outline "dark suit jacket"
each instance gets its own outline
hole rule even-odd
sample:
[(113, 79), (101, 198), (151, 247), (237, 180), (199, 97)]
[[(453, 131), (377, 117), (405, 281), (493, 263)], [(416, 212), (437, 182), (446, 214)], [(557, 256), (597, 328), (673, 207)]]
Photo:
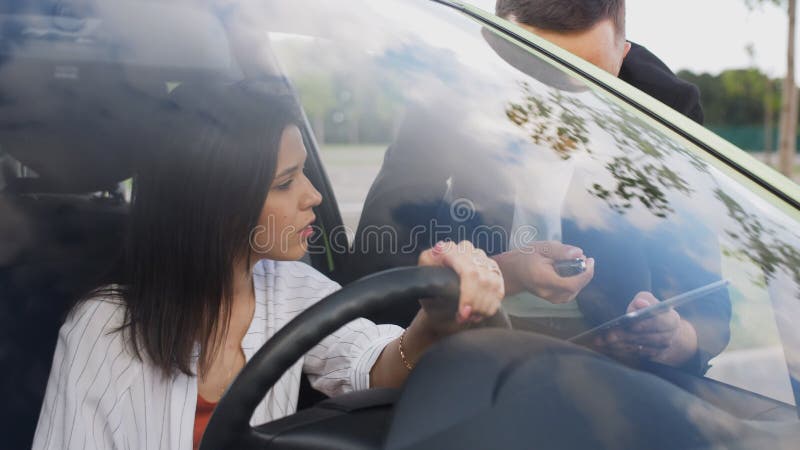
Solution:
[(619, 78), (650, 95), (700, 124), (703, 124), (704, 117), (700, 99), (700, 90), (692, 84), (679, 78), (657, 57), (644, 47), (631, 42), (631, 48), (621, 67)]

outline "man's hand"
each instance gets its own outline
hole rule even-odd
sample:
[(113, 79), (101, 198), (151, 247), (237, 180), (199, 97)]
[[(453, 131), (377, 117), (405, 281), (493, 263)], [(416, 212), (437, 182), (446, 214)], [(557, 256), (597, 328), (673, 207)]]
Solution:
[[(696, 352), (698, 347), (696, 331), (692, 325), (680, 316), (678, 312), (671, 308), (653, 317), (641, 320), (626, 328), (615, 329), (608, 332), (603, 336), (596, 338), (592, 345), (598, 350), (621, 359), (647, 359), (664, 364), (674, 366), (680, 366), (691, 358)], [(651, 292), (639, 292), (628, 306), (627, 313), (646, 308), (659, 302)]]
[[(503, 272), (506, 293), (510, 295), (523, 291), (528, 291), (554, 304), (564, 303), (574, 300), (579, 292), (591, 281), (594, 273), (594, 258), (587, 259), (580, 248), (568, 245), (555, 241), (539, 241), (526, 248), (509, 251), (494, 257)], [(569, 277), (561, 277), (555, 270), (553, 265), (556, 260), (579, 258), (586, 260), (586, 269), (583, 273)]]

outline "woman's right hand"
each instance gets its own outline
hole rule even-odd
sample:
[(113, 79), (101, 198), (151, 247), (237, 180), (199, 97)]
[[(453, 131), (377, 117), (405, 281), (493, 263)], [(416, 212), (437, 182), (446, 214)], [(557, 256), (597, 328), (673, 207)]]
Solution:
[(455, 316), (436, 306), (438, 302), (431, 299), (419, 299), (423, 307), (418, 315), (417, 322), (424, 324), (424, 329), (435, 335), (444, 335), (451, 334), (494, 315), (498, 310), (504, 295), (504, 280), (498, 264), (486, 255), (485, 251), (475, 248), (469, 240), (456, 243), (447, 241), (439, 243), (431, 249), (423, 252), (418, 259), (418, 266), (438, 266), (451, 268), (458, 274), (460, 289), (459, 304)]
[[(492, 316), (497, 312), (504, 295), (504, 280), (497, 263), (487, 256), (485, 252), (476, 248), (468, 241), (457, 242), (440, 242), (431, 249), (422, 252), (418, 261), (418, 266), (448, 267), (455, 271), (459, 278), (459, 302), (455, 313), (449, 308), (441, 308), (439, 299), (419, 299), (422, 306), (413, 321), (401, 336), (390, 344), (386, 346), (370, 372), (370, 387), (399, 387), (406, 379), (410, 371), (428, 347), (444, 337), (468, 328), (473, 324)], [(396, 351), (387, 352), (385, 348), (396, 348)]]
[[(580, 248), (564, 244), (557, 241), (537, 241), (528, 247), (509, 251), (494, 257), (495, 261), (499, 264), (504, 277), (506, 294), (511, 295), (523, 291), (528, 291), (554, 304), (564, 303), (574, 300), (578, 294), (591, 280), (594, 274), (595, 260), (585, 256)], [(568, 277), (562, 277), (555, 270), (554, 265), (555, 261), (574, 258), (584, 259), (586, 263), (586, 270), (580, 274)]]

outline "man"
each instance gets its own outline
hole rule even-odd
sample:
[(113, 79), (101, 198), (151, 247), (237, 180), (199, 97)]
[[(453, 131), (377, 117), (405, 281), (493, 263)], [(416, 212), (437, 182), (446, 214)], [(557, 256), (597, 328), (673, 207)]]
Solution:
[[(496, 0), (496, 15), (511, 21), (627, 82), (702, 125), (703, 115), (697, 87), (676, 77), (665, 64), (644, 47), (627, 41), (625, 37), (625, 0)], [(591, 310), (616, 303), (615, 299), (625, 299), (635, 295), (635, 286), (648, 286), (648, 290), (667, 285), (666, 280), (658, 281), (666, 273), (668, 278), (709, 282), (719, 278), (716, 270), (706, 272), (687, 262), (683, 255), (671, 253), (656, 242), (632, 239), (636, 234), (634, 230), (629, 230), (621, 223), (616, 226), (614, 231), (583, 229), (567, 218), (563, 218), (562, 228), (564, 240), (581, 247), (589, 254), (594, 255), (605, 270), (600, 272), (577, 300), (584, 314), (603, 316), (601, 312)], [(685, 333), (692, 339), (701, 341), (714, 350), (698, 357), (688, 365), (695, 365), (694, 371), (702, 372), (711, 356), (723, 348), (728, 339), (727, 322), (729, 315), (729, 299), (723, 294), (717, 296), (716, 306), (710, 312), (696, 311), (692, 322), (705, 322), (705, 331), (687, 325)], [(706, 231), (698, 229), (683, 230), (682, 235), (698, 236), (696, 244), (706, 246), (709, 254), (719, 253), (715, 237)], [(599, 342), (612, 353), (623, 353), (630, 344), (616, 334), (611, 334)], [(625, 274), (631, 281), (628, 291), (621, 288), (614, 282)], [(627, 310), (637, 309), (632, 301)], [(688, 288), (679, 284), (679, 291)]]
[(627, 82), (702, 125), (703, 116), (698, 87), (680, 79), (657, 57), (642, 46), (625, 40), (625, 0), (498, 0), (496, 4), (496, 15), (511, 21)]

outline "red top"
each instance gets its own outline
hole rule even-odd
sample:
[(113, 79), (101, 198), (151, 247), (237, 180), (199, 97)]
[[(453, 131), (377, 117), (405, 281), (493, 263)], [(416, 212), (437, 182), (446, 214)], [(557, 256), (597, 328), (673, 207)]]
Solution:
[(193, 439), (193, 449), (198, 450), (204, 432), (206, 428), (212, 413), (217, 404), (218, 403), (212, 403), (207, 401), (198, 394), (197, 399), (197, 403), (195, 417)]

